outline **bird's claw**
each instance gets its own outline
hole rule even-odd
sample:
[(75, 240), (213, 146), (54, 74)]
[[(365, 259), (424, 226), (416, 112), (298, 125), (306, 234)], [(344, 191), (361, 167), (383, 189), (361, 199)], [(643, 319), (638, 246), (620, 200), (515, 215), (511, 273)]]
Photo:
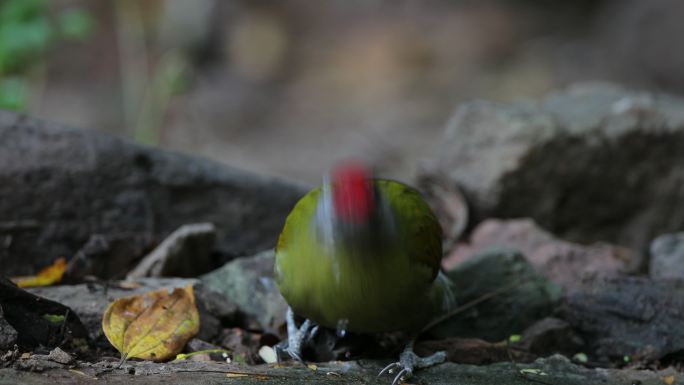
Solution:
[(401, 382), (405, 381), (406, 380), (412, 376), (412, 370), (408, 368), (404, 368), (397, 374), (392, 383), (392, 385), (397, 385)]
[(394, 374), (394, 370), (400, 368), (399, 372), (394, 378), (391, 385), (396, 385), (404, 381), (412, 376), (412, 369), (410, 368), (403, 367), (400, 362), (395, 362), (388, 365), (379, 372), (378, 377), (379, 377), (386, 373), (390, 374)]
[(430, 356), (426, 357), (418, 357), (412, 350), (412, 344), (409, 344), (405, 350), (401, 353), (399, 362), (394, 362), (388, 365), (379, 372), (378, 377), (386, 373), (393, 374), (396, 369), (400, 369), (393, 381), (391, 385), (396, 385), (411, 378), (415, 369), (425, 368), (444, 362), (446, 359), (446, 352), (437, 352)]
[(302, 347), (318, 334), (319, 327), (307, 319), (302, 324), (299, 328), (297, 328), (294, 317), (294, 313), (291, 308), (288, 308), (286, 320), (287, 320), (288, 338), (284, 343), (277, 346), (278, 353), (277, 356), (280, 361), (280, 352), (285, 352), (292, 358), (302, 363), (304, 363), (301, 352), (302, 352)]
[(397, 367), (401, 367), (400, 363), (398, 362), (393, 362), (385, 367), (378, 373), (377, 377), (379, 377), (386, 373), (393, 373), (393, 369)]

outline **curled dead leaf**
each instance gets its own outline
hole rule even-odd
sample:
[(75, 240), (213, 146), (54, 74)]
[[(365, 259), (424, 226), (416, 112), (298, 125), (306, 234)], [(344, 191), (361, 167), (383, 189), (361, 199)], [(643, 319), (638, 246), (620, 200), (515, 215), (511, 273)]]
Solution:
[(58, 258), (49, 266), (39, 271), (35, 276), (19, 277), (10, 278), (19, 288), (47, 286), (60, 282), (66, 270), (67, 266), (66, 260), (63, 258)]
[(176, 288), (170, 293), (165, 289), (149, 292), (139, 295), (121, 298), (117, 299), (108, 307), (103, 315), (102, 326), (104, 333), (110, 342), (122, 355), (123, 359), (133, 357), (156, 361), (163, 361), (173, 358), (182, 350), (185, 345), (199, 330), (200, 323), (192, 286), (190, 285), (184, 288)]

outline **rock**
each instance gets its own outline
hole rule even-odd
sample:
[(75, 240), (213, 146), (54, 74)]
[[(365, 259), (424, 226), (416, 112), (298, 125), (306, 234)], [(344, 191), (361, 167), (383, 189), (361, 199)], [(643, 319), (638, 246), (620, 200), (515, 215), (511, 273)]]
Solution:
[(680, 279), (684, 280), (684, 232), (681, 233), (665, 234), (658, 237), (651, 243), (650, 252), (650, 262), (649, 271), (651, 278), (655, 280), (664, 279)]
[(228, 328), (221, 331), (220, 338), (220, 345), (232, 352), (230, 357), (232, 362), (254, 364), (259, 361), (257, 351), (262, 345), (259, 343), (260, 335), (240, 328)]
[(481, 365), (498, 362), (505, 362), (513, 360), (516, 362), (533, 362), (534, 356), (524, 351), (512, 348), (505, 342), (490, 342), (479, 339), (471, 338), (449, 338), (440, 340), (422, 341), (416, 344), (415, 352), (420, 356), (427, 356), (438, 351), (443, 351), (447, 353), (447, 361), (465, 364)]
[(151, 234), (124, 233), (120, 234), (93, 234), (68, 263), (64, 281), (81, 282), (86, 276), (107, 277), (116, 279), (123, 278), (130, 269), (144, 254), (151, 246)]
[(192, 338), (186, 345), (184, 351), (190, 353), (196, 353), (189, 356), (187, 359), (205, 361), (218, 361), (225, 362), (228, 357), (228, 353), (223, 349), (218, 346), (197, 338)]
[(22, 347), (35, 347), (41, 345), (48, 347), (68, 345), (78, 339), (88, 339), (88, 334), (77, 314), (70, 308), (60, 303), (37, 296), (17, 287), (10, 281), (0, 276), (0, 305), (3, 311), (3, 318), (17, 331), (17, 343)]
[(189, 352), (197, 352), (209, 350), (221, 349), (220, 347), (205, 341), (197, 338), (192, 338), (186, 345), (185, 350)]
[(19, 349), (18, 345), (13, 345), (11, 349), (5, 350), (0, 356), (0, 367), (4, 367), (8, 365), (8, 363), (14, 362), (16, 360), (20, 357)]
[(275, 332), (284, 323), (287, 304), (281, 295), (273, 278), (273, 269), (275, 257), (273, 250), (268, 250), (251, 257), (239, 258), (210, 273), (203, 275), (200, 279), (207, 289), (214, 291), (237, 305), (239, 309), (256, 322), (256, 326), (266, 331)]
[(26, 290), (32, 293), (68, 305), (80, 318), (94, 341), (105, 342), (105, 338), (102, 331), (102, 315), (111, 302), (118, 298), (140, 294), (148, 291), (166, 288), (184, 287), (189, 284), (195, 283), (197, 280), (185, 279), (144, 279), (136, 282), (123, 285), (108, 282), (31, 288)]
[[(25, 353), (30, 356), (26, 358), (22, 355), (22, 359), (15, 361), (14, 367), (17, 369), (30, 372), (34, 372), (41, 373), (50, 370), (65, 368), (63, 364), (53, 361), (48, 359), (48, 355), (42, 354), (33, 354)], [(25, 383), (23, 380), (18, 383)], [(55, 381), (50, 381), (51, 384)], [(46, 382), (42, 382), (43, 385)]]
[(596, 278), (585, 282), (585, 290), (572, 293), (565, 299), (559, 315), (574, 327), (588, 344), (589, 352), (595, 352), (599, 359), (622, 360), (623, 356), (628, 356), (633, 360), (658, 360), (668, 355), (684, 351), (684, 328), (682, 328), (682, 310), (684, 306), (684, 281), (659, 281), (641, 277), (617, 277), (613, 278)]
[(487, 102), (470, 102), (461, 106), (448, 124), (437, 166), (448, 180), (460, 184), (468, 201), (474, 223), (489, 217), (508, 218), (531, 217), (544, 228), (569, 240), (583, 242), (607, 241), (645, 252), (651, 239), (660, 234), (681, 229), (684, 224), (684, 191), (680, 187), (684, 181), (684, 116), (684, 100), (675, 97), (632, 91), (604, 84), (583, 84), (548, 96), (539, 103), (521, 103), (505, 105)]
[[(390, 384), (392, 379), (389, 375), (377, 379), (377, 374), (387, 361), (337, 361), (316, 364), (314, 369), (301, 365), (259, 365), (255, 366), (214, 362), (185, 360), (160, 364), (147, 361), (128, 361), (119, 367), (114, 363), (107, 361), (93, 364), (79, 363), (78, 370), (69, 370), (57, 364), (52, 368), (42, 367), (42, 373), (20, 371), (20, 363), (15, 364), (14, 368), (0, 369), (0, 384), (86, 384), (98, 380), (109, 384), (150, 385), (199, 383), (208, 385), (221, 384), (273, 385), (298, 383), (313, 384), (343, 384), (352, 383), (375, 384)], [(574, 364), (564, 357), (558, 355), (525, 364), (505, 362), (482, 366), (447, 363), (416, 371), (411, 383), (478, 385), (494, 384), (525, 385), (536, 383), (560, 385), (580, 385), (593, 384), (616, 385), (634, 384), (647, 385), (663, 385), (665, 378), (679, 379), (682, 374), (672, 368), (662, 370), (606, 369), (592, 369)], [(35, 370), (29, 366), (25, 370)]]
[(512, 334), (518, 334), (536, 321), (549, 315), (554, 309), (561, 296), (561, 289), (536, 272), (533, 268), (518, 251), (501, 249), (487, 251), (472, 257), (447, 274), (452, 281), (457, 305), (462, 306), (487, 296), (496, 295), (451, 317), (431, 330), (429, 334), (432, 339), (440, 339), (449, 337), (478, 338), (493, 342), (497, 342), (506, 339)]
[(492, 248), (505, 248), (519, 250), (534, 267), (543, 275), (550, 280), (566, 288), (576, 288), (583, 278), (592, 275), (612, 276), (629, 270), (630, 261), (636, 260), (632, 252), (624, 248), (603, 243), (598, 243), (586, 246), (558, 239), (538, 226), (530, 219), (518, 219), (508, 220), (488, 219), (477, 226), (473, 231), (468, 244), (459, 244), (443, 261), (444, 268), (448, 271), (473, 255)]
[(66, 365), (71, 363), (75, 360), (70, 354), (64, 351), (58, 347), (56, 347), (47, 355), (47, 359), (51, 361)]
[(211, 340), (220, 330), (223, 322), (235, 322), (237, 317), (237, 307), (223, 298), (207, 291), (196, 279), (170, 278), (145, 278), (132, 282), (97, 284), (84, 284), (34, 288), (27, 289), (32, 293), (66, 304), (81, 318), (91, 338), (98, 344), (109, 347), (101, 327), (102, 315), (111, 302), (118, 298), (135, 295), (154, 290), (182, 287), (192, 284), (200, 317), (200, 330), (196, 338)]
[(18, 343), (18, 334), (14, 327), (8, 323), (3, 314), (2, 306), (0, 306), (0, 351), (3, 352), (12, 349), (14, 345)]
[(512, 341), (506, 340), (498, 342), (490, 342), (475, 338), (449, 338), (438, 340), (419, 341), (416, 345), (415, 352), (423, 357), (438, 351), (447, 351), (447, 360), (453, 362), (481, 365), (490, 363), (511, 361), (518, 362), (531, 362), (538, 357), (545, 357), (560, 353), (571, 356), (582, 349), (584, 342), (576, 334), (568, 323), (556, 318), (547, 317), (532, 324), (522, 334), (519, 341)]
[(144, 257), (134, 269), (128, 273), (127, 279), (132, 280), (137, 278), (170, 276), (179, 277), (193, 277), (205, 273), (211, 269), (211, 256), (216, 236), (216, 230), (214, 225), (210, 223), (183, 225), (170, 235), (148, 255)]
[[(188, 223), (213, 223), (217, 230), (216, 246), (221, 255), (227, 256), (217, 266), (236, 255), (246, 255), (273, 246), (289, 211), (305, 190), (302, 186), (233, 169), (206, 159), (134, 144), (94, 130), (77, 130), (7, 112), (0, 112), (0, 252), (4, 275), (31, 275), (60, 256), (70, 259), (85, 245), (94, 233), (107, 238), (129, 234), (133, 243), (140, 237), (156, 243), (181, 226)], [(101, 278), (118, 277), (127, 271), (104, 271)]]
[(201, 322), (197, 338), (209, 341), (214, 339), (220, 332), (222, 327), (226, 325), (233, 325), (239, 322), (240, 312), (236, 304), (232, 302), (227, 298), (213, 291), (206, 288), (200, 281), (194, 284), (194, 290)]
[(548, 356), (559, 353), (567, 356), (571, 356), (580, 351), (584, 345), (584, 341), (576, 334), (569, 323), (563, 320), (556, 318), (548, 317), (538, 321), (529, 327), (523, 332), (519, 343), (514, 344), (515, 348), (520, 348), (537, 356)]

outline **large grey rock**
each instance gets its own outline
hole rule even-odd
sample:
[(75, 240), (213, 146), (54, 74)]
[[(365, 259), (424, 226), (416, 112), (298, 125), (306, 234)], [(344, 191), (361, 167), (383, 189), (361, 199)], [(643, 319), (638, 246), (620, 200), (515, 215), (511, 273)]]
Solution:
[(250, 318), (254, 319), (257, 325), (251, 325), (274, 333), (284, 323), (287, 304), (281, 295), (273, 278), (273, 269), (275, 258), (274, 250), (268, 250), (248, 258), (239, 258), (227, 263), (222, 267), (202, 276), (200, 280), (209, 291), (213, 291), (237, 305), (239, 309)]
[(561, 289), (538, 273), (530, 263), (517, 250), (501, 249), (490, 249), (472, 257), (447, 274), (450, 279), (457, 304), (461, 306), (488, 298), (470, 307), (448, 319), (431, 330), (428, 335), (437, 339), (451, 337), (479, 338), (493, 342), (501, 341), (513, 334), (519, 333), (539, 319), (549, 316), (561, 297)]
[(509, 220), (487, 219), (479, 224), (472, 232), (468, 243), (458, 244), (441, 263), (448, 271), (472, 256), (492, 248), (506, 248), (520, 251), (531, 264), (546, 278), (567, 289), (578, 288), (583, 278), (596, 275), (605, 276), (615, 276), (628, 270), (635, 257), (628, 249), (604, 243), (597, 243), (590, 245), (583, 245), (559, 239), (538, 226), (532, 219), (513, 219)]
[(0, 306), (0, 351), (5, 351), (13, 348), (13, 347), (18, 341), (18, 334), (16, 330), (7, 321), (4, 317), (3, 314), (2, 306)]
[(595, 355), (597, 360), (619, 360), (626, 355), (634, 360), (653, 361), (662, 359), (670, 355), (674, 356), (684, 351), (684, 329), (682, 325), (682, 309), (684, 309), (684, 281), (670, 280), (653, 280), (643, 277), (616, 277), (612, 278), (594, 278), (585, 282), (585, 290), (572, 293), (565, 300), (559, 314), (574, 327), (588, 344), (587, 352)]
[[(0, 240), (0, 270), (7, 275), (30, 274), (61, 256), (71, 259), (94, 233), (107, 237), (122, 234), (144, 235), (155, 244), (183, 224), (209, 222), (217, 226), (217, 248), (225, 255), (243, 255), (273, 246), (287, 214), (300, 195), (305, 192), (302, 187), (271, 178), (254, 175), (227, 167), (206, 159), (134, 144), (97, 131), (72, 129), (8, 112), (0, 112)], [(102, 272), (105, 277), (124, 275), (130, 266), (116, 266), (117, 270)]]
[(130, 266), (134, 264), (152, 245), (151, 234), (142, 234), (134, 233), (100, 234), (92, 234), (85, 243), (68, 262), (64, 281), (68, 280), (81, 282), (87, 276), (118, 278), (123, 276)]
[(170, 276), (181, 277), (193, 277), (211, 270), (211, 255), (215, 240), (216, 230), (213, 224), (209, 223), (184, 225), (170, 235), (150, 253), (143, 258), (136, 267), (127, 274), (127, 279), (133, 279), (145, 277), (166, 277)]
[(163, 289), (171, 290), (178, 287), (193, 285), (197, 305), (200, 316), (200, 330), (197, 338), (210, 339), (220, 331), (222, 321), (234, 321), (236, 316), (237, 308), (226, 299), (206, 291), (202, 285), (195, 279), (171, 278), (142, 278), (133, 283), (129, 282), (123, 285), (111, 284), (96, 285), (92, 284), (64, 285), (51, 287), (43, 287), (27, 289), (32, 293), (67, 305), (80, 317), (92, 340), (99, 344), (107, 344), (102, 329), (102, 316), (109, 304), (118, 298), (141, 294), (149, 291)]
[(72, 341), (76, 345), (82, 344), (87, 341), (88, 333), (78, 316), (73, 310), (61, 303), (35, 295), (19, 288), (6, 278), (0, 276), (0, 307), (2, 307), (2, 318), (17, 331), (17, 344), (23, 348), (30, 348), (40, 346), (50, 347), (71, 345)]
[(656, 280), (661, 279), (679, 279), (684, 280), (684, 233), (666, 234), (660, 236), (653, 241), (650, 248), (650, 257), (649, 273), (652, 279)]
[(684, 205), (679, 204), (684, 198), (684, 130), (684, 100), (671, 96), (632, 91), (604, 84), (585, 84), (552, 94), (538, 103), (500, 104), (478, 101), (462, 105), (448, 124), (438, 166), (447, 178), (461, 186), (468, 199), (476, 221), (488, 217), (531, 217), (543, 227), (568, 239), (580, 241), (609, 241), (645, 251), (650, 241), (657, 235), (684, 227)]

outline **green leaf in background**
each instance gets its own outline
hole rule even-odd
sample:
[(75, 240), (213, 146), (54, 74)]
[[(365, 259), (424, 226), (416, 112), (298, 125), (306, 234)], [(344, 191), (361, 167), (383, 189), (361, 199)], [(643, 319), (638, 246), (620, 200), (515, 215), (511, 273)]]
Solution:
[(19, 71), (37, 56), (41, 54), (46, 49), (51, 37), (51, 27), (45, 18), (41, 17), (27, 22), (9, 22), (4, 24), (0, 24), (0, 69), (3, 73), (15, 71)]
[(45, 14), (47, 4), (45, 0), (4, 0), (0, 2), (0, 24), (4, 24), (7, 22), (16, 22), (27, 21)]
[(47, 2), (40, 0), (2, 0), (0, 4), (0, 75), (11, 73), (21, 73), (33, 62), (40, 59), (41, 54), (46, 50), (53, 34), (51, 25), (47, 16)]
[(0, 109), (7, 109), (21, 112), (25, 111), (28, 105), (28, 88), (24, 79), (17, 77), (13, 77), (9, 78), (0, 78)]
[(58, 30), (63, 38), (73, 40), (84, 40), (90, 37), (95, 28), (96, 23), (93, 17), (86, 11), (78, 9), (73, 9), (64, 12), (59, 15), (57, 19)]
[(22, 112), (27, 110), (30, 97), (30, 71), (45, 60), (44, 56), (52, 43), (59, 38), (68, 39), (83, 39), (88, 38), (95, 26), (95, 21), (87, 11), (73, 9), (62, 12), (55, 18), (51, 17), (48, 7), (49, 3), (44, 0), (0, 0), (0, 108), (13, 110)]

